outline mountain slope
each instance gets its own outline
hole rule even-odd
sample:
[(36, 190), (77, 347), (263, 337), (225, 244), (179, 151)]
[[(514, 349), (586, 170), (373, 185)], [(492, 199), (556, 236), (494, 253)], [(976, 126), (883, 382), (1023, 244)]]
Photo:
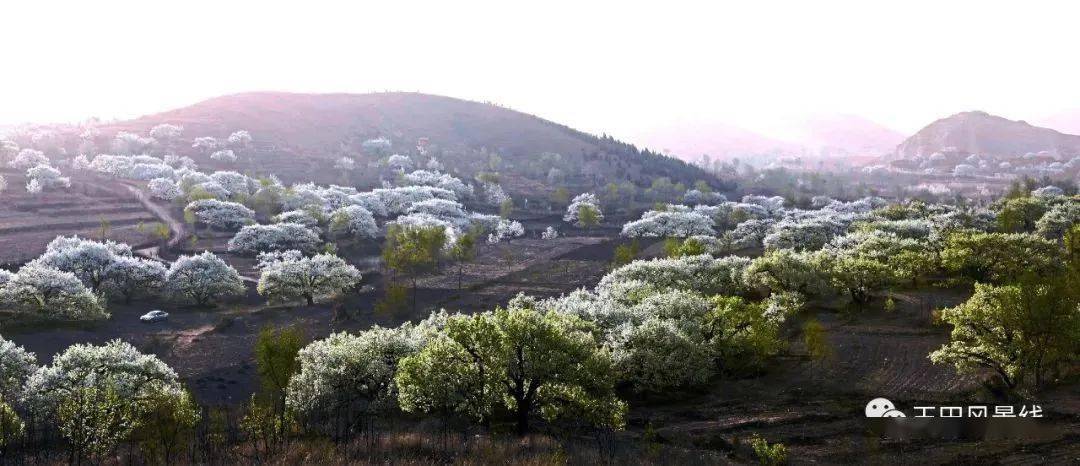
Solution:
[[(308, 94), (259, 92), (231, 95), (210, 99), (191, 106), (110, 125), (104, 132), (131, 131), (143, 134), (158, 123), (183, 124), (185, 138), (200, 136), (224, 137), (234, 130), (248, 129), (257, 143), (304, 158), (329, 159), (343, 155), (355, 156), (361, 161), (383, 154), (367, 154), (360, 145), (364, 140), (387, 136), (395, 143), (391, 151), (406, 154), (417, 152), (417, 142), (423, 138), (430, 143), (430, 152), (441, 158), (459, 156), (457, 169), (479, 171), (486, 165), (491, 153), (502, 159), (501, 172), (541, 179), (552, 168), (575, 168), (588, 173), (590, 184), (626, 179), (644, 184), (661, 175), (688, 183), (701, 179), (712, 180), (710, 175), (681, 161), (640, 150), (610, 138), (599, 138), (538, 117), (494, 105), (420, 93)], [(538, 166), (535, 162), (544, 152), (561, 154), (560, 163)]]
[(1020, 156), (1026, 153), (1045, 151), (1064, 157), (1068, 157), (1080, 154), (1080, 136), (1064, 134), (1054, 130), (1031, 125), (1026, 122), (1010, 120), (978, 111), (960, 113), (935, 121), (907, 139), (897, 147), (896, 155), (900, 158), (911, 158), (917, 155), (926, 155), (952, 148), (962, 152), (1002, 156)]

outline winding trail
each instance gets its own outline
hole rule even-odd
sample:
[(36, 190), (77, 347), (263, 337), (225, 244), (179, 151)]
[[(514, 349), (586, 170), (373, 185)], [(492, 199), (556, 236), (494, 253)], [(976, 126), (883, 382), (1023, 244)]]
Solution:
[(169, 209), (153, 202), (145, 192), (138, 187), (123, 183), (127, 188), (145, 208), (151, 212), (169, 226), (172, 235), (167, 244), (171, 248), (175, 248), (188, 235), (185, 223), (175, 218), (172, 214)]

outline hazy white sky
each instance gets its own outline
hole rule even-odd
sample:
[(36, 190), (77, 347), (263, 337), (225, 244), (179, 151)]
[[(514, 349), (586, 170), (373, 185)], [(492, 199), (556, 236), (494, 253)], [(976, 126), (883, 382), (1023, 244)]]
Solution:
[(84, 1), (6, 0), (0, 8), (0, 58), (0, 124), (27, 121), (71, 121), (91, 117), (128, 117), (178, 107), (221, 94), (258, 90), (310, 92), (364, 92), (378, 90), (412, 90), (499, 103), (590, 131), (626, 136), (671, 121), (718, 121), (770, 133), (784, 120), (809, 114), (855, 113), (909, 133), (934, 119), (959, 111), (980, 109), (1018, 119), (1033, 119), (1080, 106), (1080, 32), (1076, 28), (1080, 7), (1076, 2), (910, 1), (821, 1), (646, 2), (550, 1), (541, 2), (399, 1), (297, 2), (197, 1)]

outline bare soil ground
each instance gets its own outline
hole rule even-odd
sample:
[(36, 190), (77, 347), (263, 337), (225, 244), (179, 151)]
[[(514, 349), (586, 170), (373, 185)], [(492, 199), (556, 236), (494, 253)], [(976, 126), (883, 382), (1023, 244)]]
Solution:
[[(152, 243), (152, 230), (147, 226), (159, 220), (117, 182), (109, 181), (104, 182), (74, 179), (71, 188), (51, 191), (36, 195), (25, 192), (25, 180), (21, 173), (3, 173), (8, 182), (8, 189), (0, 194), (0, 266), (14, 267), (40, 255), (48, 243), (58, 236), (71, 235), (100, 238), (103, 222), (107, 224), (105, 237), (137, 246)], [(137, 231), (140, 224), (144, 225), (143, 231)]]

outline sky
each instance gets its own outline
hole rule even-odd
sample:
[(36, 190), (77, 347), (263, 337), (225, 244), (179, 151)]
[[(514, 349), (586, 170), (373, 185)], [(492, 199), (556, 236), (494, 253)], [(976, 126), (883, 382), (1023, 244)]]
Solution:
[(908, 134), (934, 120), (956, 112), (978, 109), (1016, 119), (1037, 119), (1080, 106), (1080, 61), (1077, 57), (1079, 2), (909, 1), (760, 1), (662, 2), (546, 1), (542, 2), (402, 1), (295, 2), (199, 1), (85, 1), (10, 0), (0, 6), (4, 24), (0, 29), (0, 123), (77, 121), (90, 117), (127, 118), (187, 105), (222, 94), (250, 91), (337, 92), (416, 91), (497, 103), (591, 132), (627, 138), (662, 124), (721, 122), (780, 137), (791, 119), (839, 113), (860, 115)]

